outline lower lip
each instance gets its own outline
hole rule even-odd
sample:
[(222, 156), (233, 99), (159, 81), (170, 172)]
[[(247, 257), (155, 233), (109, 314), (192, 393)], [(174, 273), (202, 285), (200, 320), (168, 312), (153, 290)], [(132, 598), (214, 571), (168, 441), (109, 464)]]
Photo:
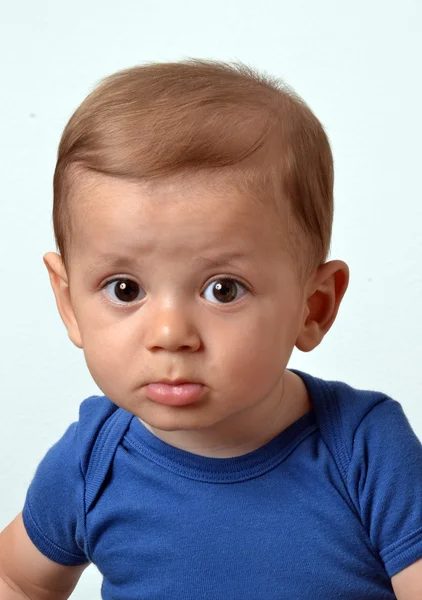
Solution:
[(171, 385), (163, 383), (151, 383), (146, 386), (147, 392), (147, 397), (153, 401), (162, 404), (170, 406), (182, 406), (194, 403), (202, 396), (205, 387), (201, 384), (195, 383), (185, 383), (177, 385)]

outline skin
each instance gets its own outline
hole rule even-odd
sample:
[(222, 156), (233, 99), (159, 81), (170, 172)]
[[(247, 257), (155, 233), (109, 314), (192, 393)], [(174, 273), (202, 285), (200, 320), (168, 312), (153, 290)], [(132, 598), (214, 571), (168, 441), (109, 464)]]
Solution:
[[(300, 378), (286, 369), (294, 346), (308, 352), (318, 345), (333, 323), (348, 284), (349, 270), (343, 261), (332, 261), (321, 266), (305, 284), (300, 284), (294, 263), (280, 240), (280, 225), (272, 213), (230, 187), (224, 191), (196, 182), (184, 186), (167, 183), (148, 185), (81, 171), (75, 182), (72, 199), (74, 227), (67, 272), (58, 253), (48, 253), (44, 257), (60, 314), (73, 343), (83, 350), (88, 367), (99, 388), (116, 404), (136, 415), (157, 437), (176, 447), (206, 456), (231, 457), (251, 451), (268, 441), (312, 408), (306, 389)], [(169, 377), (197, 381), (206, 385), (205, 394), (197, 403), (181, 407), (160, 406), (146, 396), (145, 385)], [(129, 304), (116, 295), (116, 281), (109, 283), (113, 279), (131, 279), (134, 301)], [(215, 295), (214, 284), (223, 278), (237, 280), (228, 284), (234, 300), (227, 302)], [(241, 257), (230, 263), (222, 255), (240, 253)], [(104, 262), (106, 253), (121, 257), (117, 262)]]

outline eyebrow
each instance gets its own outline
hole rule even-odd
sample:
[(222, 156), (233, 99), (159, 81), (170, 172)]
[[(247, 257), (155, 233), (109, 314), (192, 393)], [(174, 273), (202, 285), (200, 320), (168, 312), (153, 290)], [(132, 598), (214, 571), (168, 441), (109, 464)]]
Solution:
[(230, 253), (225, 253), (218, 256), (212, 257), (194, 257), (191, 262), (193, 264), (200, 264), (198, 265), (205, 268), (218, 267), (223, 264), (233, 267), (240, 267), (245, 265), (245, 263), (249, 263), (250, 259), (244, 254), (240, 252), (234, 252)]
[[(241, 267), (250, 262), (250, 260), (248, 256), (241, 252), (227, 252), (214, 257), (196, 256), (189, 261), (194, 266), (198, 266), (204, 268), (215, 268), (224, 264), (230, 267)], [(106, 267), (110, 268), (123, 267), (133, 264), (135, 260), (129, 256), (110, 253), (101, 255), (88, 265), (86, 269), (88, 274), (97, 269)]]

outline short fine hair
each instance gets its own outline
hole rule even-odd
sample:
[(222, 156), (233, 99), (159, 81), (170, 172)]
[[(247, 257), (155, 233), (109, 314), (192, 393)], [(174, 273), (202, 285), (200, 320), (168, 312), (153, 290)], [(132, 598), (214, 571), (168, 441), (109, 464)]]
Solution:
[(74, 166), (120, 178), (148, 181), (163, 179), (176, 175), (206, 173), (216, 177), (225, 174), (232, 175), (232, 181), (244, 186), (265, 204), (273, 201), (287, 204), (291, 215), (289, 247), (306, 277), (327, 259), (330, 247), (333, 212), (333, 161), (329, 141), (322, 125), (302, 99), (284, 82), (243, 64), (193, 59), (179, 62), (151, 63), (122, 70), (102, 80), (75, 111), (65, 128), (60, 141), (54, 179), (53, 225), (57, 247), (67, 269), (69, 248), (72, 232), (71, 192), (74, 179), (71, 175)]

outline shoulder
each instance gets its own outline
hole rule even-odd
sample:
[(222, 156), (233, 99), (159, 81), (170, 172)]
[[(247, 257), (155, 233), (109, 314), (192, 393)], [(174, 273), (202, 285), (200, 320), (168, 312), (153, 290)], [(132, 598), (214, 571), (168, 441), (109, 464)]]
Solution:
[(107, 421), (120, 409), (105, 396), (90, 396), (83, 401), (79, 408), (79, 418), (77, 423), (78, 435), (78, 440), (82, 453), (90, 448)]
[(49, 449), (37, 468), (28, 490), (23, 511), (23, 519), (27, 533), (38, 549), (50, 559), (64, 565), (84, 564), (89, 556), (85, 527), (86, 510), (95, 499), (106, 475), (121, 433), (132, 416), (115, 405), (105, 396), (91, 396), (81, 403), (79, 411), (79, 419), (70, 425), (60, 439)]
[(326, 381), (305, 375), (304, 379), (310, 391), (322, 439), (329, 448), (341, 473), (350, 498), (374, 548), (383, 562), (390, 577), (407, 567), (422, 556), (422, 445), (412, 428), (400, 403), (383, 393), (375, 391), (358, 389), (338, 381)]
[(118, 406), (113, 403), (105, 396), (99, 396), (95, 395), (87, 398), (82, 402), (79, 408), (79, 423), (82, 431), (87, 434), (91, 431), (97, 431), (106, 420), (119, 409)]
[(359, 389), (341, 381), (333, 380), (325, 380), (302, 372), (296, 371), (303, 379), (311, 396), (313, 408), (320, 426), (323, 431), (331, 433), (343, 438), (344, 442), (348, 439), (351, 444), (357, 431), (363, 422), (371, 422), (373, 411), (392, 412), (402, 411), (400, 404), (382, 392), (365, 389)]
[(84, 473), (93, 468), (93, 462), (96, 463), (95, 456), (101, 455), (104, 461), (104, 452), (113, 454), (115, 447), (119, 442), (129, 423), (133, 416), (132, 414), (114, 404), (110, 399), (105, 396), (90, 396), (81, 403), (79, 410), (79, 419), (77, 423), (77, 441), (79, 448), (81, 469)]
[(342, 473), (346, 476), (353, 459), (358, 460), (370, 449), (372, 453), (383, 453), (382, 447), (391, 454), (397, 446), (402, 454), (404, 446), (420, 455), (421, 444), (412, 429), (400, 403), (382, 392), (357, 388), (343, 382), (318, 378), (296, 370), (306, 384), (312, 400), (312, 404), (322, 439), (330, 449)]
[(109, 421), (120, 409), (104, 396), (90, 396), (80, 404), (78, 420), (69, 425), (61, 437), (49, 448), (37, 469), (37, 474), (46, 474), (50, 472), (73, 474), (74, 476), (78, 474), (84, 475), (88, 467), (92, 452), (102, 431)]
[(381, 392), (356, 388), (339, 381), (327, 381), (307, 376), (315, 409), (323, 437), (330, 440), (332, 446), (338, 454), (343, 449), (342, 458), (350, 465), (382, 464), (386, 470), (392, 470), (393, 465), (401, 466), (405, 472), (410, 464), (422, 467), (422, 446), (407, 417), (400, 402)]
[(383, 445), (388, 444), (391, 449), (397, 444), (401, 444), (403, 439), (407, 439), (409, 444), (416, 447), (419, 451), (420, 443), (412, 429), (401, 403), (382, 392), (356, 388), (341, 382), (324, 382), (329, 392), (333, 404), (338, 412), (338, 426), (350, 457), (357, 449), (362, 450), (364, 446), (373, 445)]

